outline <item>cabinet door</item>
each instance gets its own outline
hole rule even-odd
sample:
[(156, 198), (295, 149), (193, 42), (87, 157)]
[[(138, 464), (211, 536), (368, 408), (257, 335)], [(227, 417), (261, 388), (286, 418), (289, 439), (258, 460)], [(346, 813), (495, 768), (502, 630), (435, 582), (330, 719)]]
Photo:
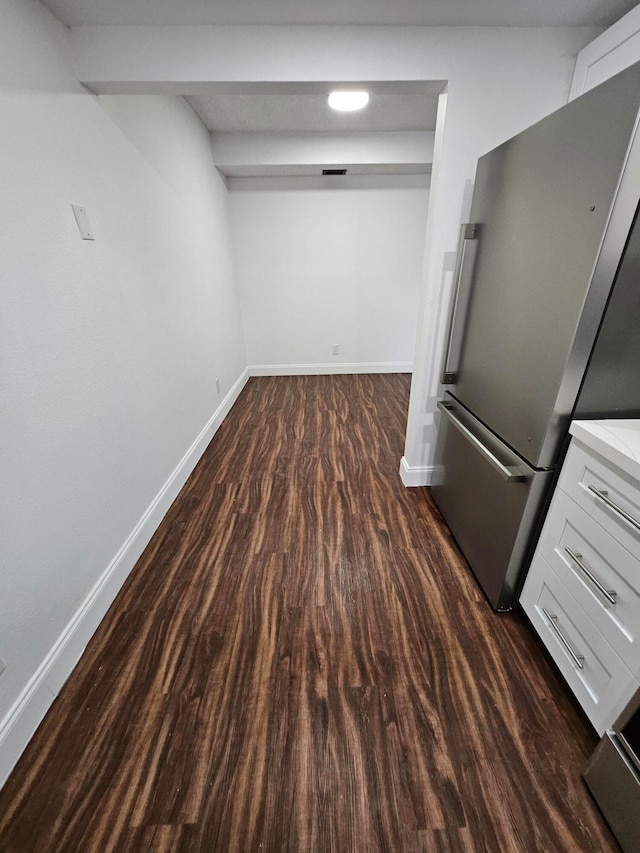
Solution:
[(615, 539), (632, 554), (640, 556), (640, 488), (638, 483), (618, 469), (614, 469), (598, 457), (589, 452), (574, 438), (565, 461), (559, 486), (565, 491), (600, 525), (608, 530)]
[(545, 561), (537, 551), (526, 581), (520, 601), (533, 625), (595, 729), (601, 734), (611, 725), (636, 688), (637, 682), (622, 661)]
[(562, 490), (557, 490), (538, 545), (539, 550), (596, 627), (636, 676), (640, 676), (640, 562)]

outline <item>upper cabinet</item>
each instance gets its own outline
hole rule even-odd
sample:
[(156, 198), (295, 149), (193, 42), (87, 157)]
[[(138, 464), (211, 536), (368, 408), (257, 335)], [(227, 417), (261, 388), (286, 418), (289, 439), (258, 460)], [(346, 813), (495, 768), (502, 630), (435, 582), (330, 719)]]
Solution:
[(569, 95), (570, 101), (601, 83), (640, 60), (640, 4), (580, 51), (577, 57)]

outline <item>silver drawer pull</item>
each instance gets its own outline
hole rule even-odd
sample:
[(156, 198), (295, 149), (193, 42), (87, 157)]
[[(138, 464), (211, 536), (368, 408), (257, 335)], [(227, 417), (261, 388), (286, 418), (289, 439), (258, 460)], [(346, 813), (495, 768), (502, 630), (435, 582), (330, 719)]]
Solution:
[(567, 651), (577, 667), (580, 669), (584, 669), (584, 656), (576, 653), (556, 623), (558, 617), (550, 613), (546, 608), (542, 608), (544, 614), (548, 621), (550, 626)]
[(637, 530), (640, 531), (640, 522), (635, 519), (612, 501), (608, 496), (608, 491), (600, 490), (590, 484), (587, 488), (608, 506), (612, 509)]
[(565, 551), (580, 569), (598, 590), (611, 604), (615, 605), (617, 593), (615, 590), (607, 590), (598, 579), (585, 564), (582, 559), (582, 555), (576, 553), (571, 549), (565, 546)]

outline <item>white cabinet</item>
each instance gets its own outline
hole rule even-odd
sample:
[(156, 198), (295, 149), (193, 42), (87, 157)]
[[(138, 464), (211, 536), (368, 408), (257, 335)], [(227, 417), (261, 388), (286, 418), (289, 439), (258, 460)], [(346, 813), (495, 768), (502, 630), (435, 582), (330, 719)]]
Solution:
[(575, 421), (571, 427), (572, 439), (519, 602), (590, 720), (600, 735), (610, 726), (640, 683), (640, 421)]

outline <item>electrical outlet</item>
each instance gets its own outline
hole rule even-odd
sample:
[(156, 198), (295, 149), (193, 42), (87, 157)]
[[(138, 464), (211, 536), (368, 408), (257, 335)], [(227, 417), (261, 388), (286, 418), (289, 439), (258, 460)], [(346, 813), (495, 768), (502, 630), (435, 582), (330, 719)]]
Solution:
[(220, 381), (220, 380), (217, 376), (215, 381), (216, 383), (216, 388), (218, 393), (220, 393), (221, 388)]
[(340, 347), (339, 344), (333, 344), (332, 347), (332, 355), (339, 355), (340, 351)]
[(5, 670), (6, 666), (6, 664), (0, 658), (0, 675)]

